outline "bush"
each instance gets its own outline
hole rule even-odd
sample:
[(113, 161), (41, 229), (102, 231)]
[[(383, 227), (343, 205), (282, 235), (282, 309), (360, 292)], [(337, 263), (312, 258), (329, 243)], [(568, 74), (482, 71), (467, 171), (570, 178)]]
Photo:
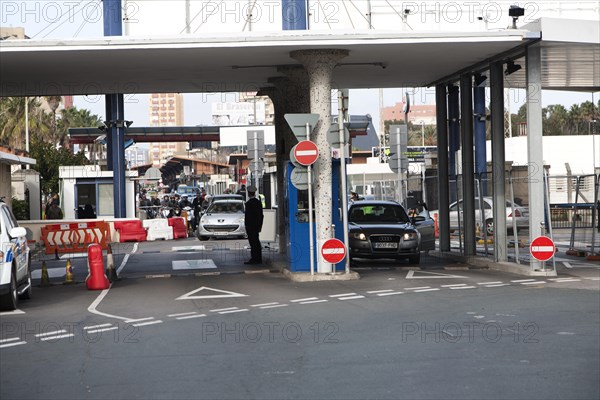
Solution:
[(13, 197), (12, 200), (12, 210), (14, 215), (17, 220), (29, 220), (29, 205), (26, 200), (20, 200)]

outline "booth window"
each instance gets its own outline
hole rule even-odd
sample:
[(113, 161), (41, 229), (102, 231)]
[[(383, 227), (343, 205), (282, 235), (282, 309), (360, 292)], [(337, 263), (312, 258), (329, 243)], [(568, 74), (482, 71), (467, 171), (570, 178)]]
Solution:
[(112, 183), (107, 184), (98, 184), (98, 201), (97, 216), (110, 216), (114, 215), (114, 188)]

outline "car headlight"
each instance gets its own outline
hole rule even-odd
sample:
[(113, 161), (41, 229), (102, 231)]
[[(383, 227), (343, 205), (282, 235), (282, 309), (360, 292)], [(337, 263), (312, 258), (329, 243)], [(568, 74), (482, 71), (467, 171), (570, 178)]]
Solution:
[(415, 232), (408, 232), (410, 233), (406, 233), (403, 235), (403, 239), (404, 241), (417, 240), (418, 238), (417, 233)]
[(367, 238), (365, 234), (361, 232), (362, 233), (354, 233), (353, 236), (355, 239), (362, 240), (367, 240)]
[(244, 225), (245, 219), (244, 217), (242, 217), (238, 218), (235, 222), (237, 224)]

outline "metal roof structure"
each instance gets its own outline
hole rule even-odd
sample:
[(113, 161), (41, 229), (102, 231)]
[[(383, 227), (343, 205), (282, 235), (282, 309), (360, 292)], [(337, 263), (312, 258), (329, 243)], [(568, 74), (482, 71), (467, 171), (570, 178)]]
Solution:
[[(186, 36), (144, 39), (127, 37), (106, 37), (90, 39), (4, 41), (0, 43), (0, 96), (73, 95), (123, 93), (179, 92), (183, 93), (251, 91), (270, 86), (269, 78), (283, 75), (277, 67), (300, 64), (289, 56), (294, 50), (335, 48), (350, 50), (349, 56), (342, 60), (335, 72), (335, 87), (346, 88), (424, 87), (441, 80), (451, 80), (461, 71), (485, 69), (491, 60), (519, 58), (525, 46), (537, 42), (541, 45), (544, 69), (542, 86), (546, 89), (600, 90), (600, 30), (598, 22), (544, 18), (522, 28), (480, 32), (388, 32), (374, 31), (341, 33), (337, 32), (289, 31), (271, 33), (217, 34), (209, 36)], [(516, 73), (508, 82), (509, 87), (525, 87), (525, 75)]]

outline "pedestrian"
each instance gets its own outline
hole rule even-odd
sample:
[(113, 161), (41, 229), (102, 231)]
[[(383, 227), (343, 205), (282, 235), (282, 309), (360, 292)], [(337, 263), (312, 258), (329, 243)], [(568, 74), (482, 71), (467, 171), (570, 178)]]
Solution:
[(60, 204), (59, 203), (58, 199), (54, 199), (56, 200), (53, 200), (48, 210), (46, 217), (46, 219), (51, 220), (56, 220), (61, 219), (63, 218), (63, 214), (61, 209), (58, 204)]
[(247, 188), (248, 200), (245, 204), (245, 228), (251, 250), (251, 259), (243, 263), (249, 265), (262, 264), (262, 252), (259, 234), (261, 232), (263, 221), (263, 211), (261, 203), (255, 196), (257, 189), (253, 185)]
[(247, 197), (247, 192), (246, 185), (244, 184), (242, 184), (240, 188), (237, 192), (236, 194), (241, 195), (246, 199)]

